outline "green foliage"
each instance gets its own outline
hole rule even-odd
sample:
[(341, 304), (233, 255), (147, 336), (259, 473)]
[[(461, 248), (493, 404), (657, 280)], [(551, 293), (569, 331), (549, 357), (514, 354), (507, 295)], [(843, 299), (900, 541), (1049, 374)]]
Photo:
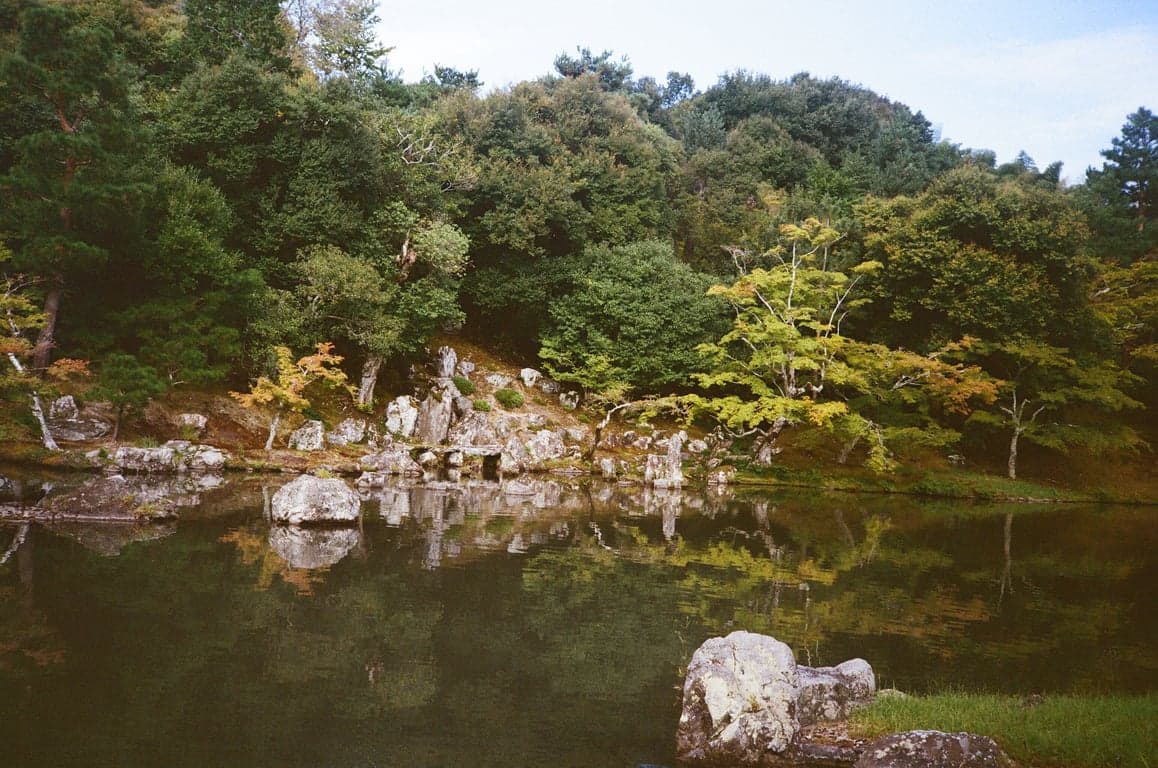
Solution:
[(490, 412), (492, 408), (488, 399), (481, 398), (473, 400), (473, 410), (481, 412)]
[(106, 357), (100, 364), (97, 385), (89, 394), (93, 398), (107, 400), (117, 408), (117, 430), (125, 415), (140, 414), (151, 399), (165, 391), (166, 383), (151, 366), (145, 365), (131, 355), (120, 353), (114, 353)]
[(507, 388), (503, 388), (494, 392), (494, 397), (496, 401), (506, 409), (514, 409), (522, 407), (526, 401), (520, 392)]
[(541, 338), (540, 357), (553, 379), (578, 384), (590, 393), (631, 390), (649, 392), (687, 384), (700, 363), (694, 346), (717, 337), (725, 330), (724, 304), (704, 295), (711, 280), (675, 259), (668, 244), (652, 241), (615, 247), (597, 246), (562, 262), (569, 275), (569, 291), (549, 306), (550, 321)]
[(467, 378), (462, 376), (452, 376), (452, 381), (461, 395), (468, 396), (472, 395), (478, 390), (474, 383)]

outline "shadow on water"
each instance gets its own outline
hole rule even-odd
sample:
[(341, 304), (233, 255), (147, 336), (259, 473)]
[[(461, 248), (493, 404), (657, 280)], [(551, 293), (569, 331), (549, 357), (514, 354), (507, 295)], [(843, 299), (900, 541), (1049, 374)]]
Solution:
[(366, 494), (359, 527), (303, 530), (270, 526), (265, 509), (279, 477), (209, 484), (168, 525), (0, 524), (0, 716), (0, 764), (27, 766), (351, 766), (672, 765), (682, 668), (702, 640), (740, 628), (772, 634), (793, 646), (801, 663), (823, 666), (861, 655), (874, 665), (882, 685), (918, 691), (946, 687), (1015, 692), (1133, 692), (1158, 685), (1154, 583), (1158, 584), (1152, 511), (1128, 508), (995, 506), (924, 502), (908, 498), (745, 493), (741, 497), (542, 480), (388, 487)]

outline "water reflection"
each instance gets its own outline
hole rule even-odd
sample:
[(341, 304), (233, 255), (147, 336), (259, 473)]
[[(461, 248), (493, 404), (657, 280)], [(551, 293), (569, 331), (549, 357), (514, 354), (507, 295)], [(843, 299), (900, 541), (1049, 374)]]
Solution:
[(305, 530), (270, 526), (261, 513), (266, 481), (235, 481), (187, 513), (165, 539), (123, 542), (116, 557), (104, 557), (45, 527), (20, 528), (0, 525), (0, 550), (13, 550), (0, 568), (0, 745), (16, 745), (18, 765), (405, 765), (670, 764), (681, 668), (702, 639), (738, 628), (775, 634), (815, 667), (859, 655), (870, 660), (886, 685), (918, 690), (945, 685), (1024, 692), (1152, 690), (1158, 683), (1158, 660), (1151, 639), (1158, 625), (1151, 589), (1156, 581), (1155, 534), (1146, 510), (934, 504), (901, 498), (648, 490), (554, 479), (537, 482), (398, 485), (367, 494), (361, 527)]

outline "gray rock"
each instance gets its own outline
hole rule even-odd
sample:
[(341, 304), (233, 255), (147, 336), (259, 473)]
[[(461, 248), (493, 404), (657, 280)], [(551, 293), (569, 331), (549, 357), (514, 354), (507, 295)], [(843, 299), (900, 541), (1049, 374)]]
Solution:
[(430, 445), (437, 445), (446, 440), (453, 416), (453, 400), (445, 393), (439, 393), (431, 392), (419, 407), (418, 414), (413, 436), (422, 443)]
[(870, 665), (862, 659), (853, 659), (834, 667), (815, 668), (804, 666), (798, 667), (799, 687), (797, 715), (802, 725), (807, 725), (822, 721), (845, 719), (854, 708), (869, 703), (872, 699), (876, 689), (875, 676)]
[(678, 488), (682, 486), (683, 479), (682, 470), (682, 456), (681, 451), (683, 442), (686, 438), (686, 433), (681, 431), (666, 440), (667, 452), (663, 455), (648, 455), (644, 476), (645, 483), (658, 488)]
[(292, 449), (302, 451), (318, 451), (324, 447), (324, 424), (318, 420), (309, 420), (291, 434), (288, 445)]
[(573, 410), (578, 407), (580, 400), (580, 393), (576, 391), (567, 391), (559, 394), (559, 401), (562, 406), (569, 410)]
[(562, 390), (559, 383), (551, 379), (545, 377), (540, 379), (537, 385), (538, 389), (545, 394), (550, 395), (558, 395)]
[(368, 472), (383, 473), (387, 475), (402, 475), (419, 477), (423, 474), (422, 468), (411, 456), (408, 449), (401, 447), (388, 447), (379, 452), (362, 457), (359, 461), (360, 467)]
[[(187, 472), (215, 472), (224, 468), (228, 457), (227, 453), (213, 446), (195, 444), (181, 440), (172, 440), (159, 447), (153, 448), (142, 448), (130, 446), (119, 447), (110, 458), (109, 462), (113, 468), (126, 472), (144, 473)], [(96, 464), (102, 464), (99, 451), (92, 451), (85, 455)]]
[(203, 434), (208, 424), (208, 419), (205, 415), (196, 413), (181, 413), (176, 418), (176, 425), (183, 430), (188, 430), (198, 436)]
[(543, 429), (534, 433), (525, 443), (529, 466), (539, 468), (547, 462), (561, 458), (566, 454), (566, 448), (559, 434), (550, 430)]
[(683, 692), (683, 704), (677, 732), (677, 757), (683, 761), (716, 764), (757, 765), (788, 751), (800, 727), (796, 716), (797, 668), (791, 648), (773, 638), (738, 630), (723, 638), (710, 638), (697, 649), (689, 664)]
[(459, 419), (463, 418), (474, 410), (473, 400), (469, 397), (458, 395), (453, 398), (453, 412), (455, 419)]
[(519, 376), (525, 387), (530, 388), (535, 386), (543, 375), (538, 371), (532, 368), (524, 368), (520, 371)]
[(460, 447), (473, 446), (496, 445), (499, 441), (498, 434), (488, 418), (488, 413), (472, 411), (456, 422), (449, 431), (447, 441), (450, 445)]
[(602, 477), (608, 480), (616, 480), (618, 473), (616, 463), (612, 458), (604, 458), (599, 460), (599, 465)]
[(707, 442), (701, 439), (693, 439), (688, 442), (687, 447), (687, 452), (694, 454), (700, 454), (705, 452), (708, 450), (708, 446)]
[(434, 451), (423, 451), (417, 458), (417, 463), (424, 468), (432, 468), (436, 466), (440, 463), (438, 455), (433, 452)]
[(512, 382), (512, 378), (503, 374), (495, 373), (485, 376), (485, 382), (496, 389), (505, 388)]
[(458, 364), (457, 369), (460, 375), (467, 378), (476, 370), (476, 364), (468, 360), (461, 360)]
[(105, 436), (112, 431), (112, 422), (79, 410), (72, 396), (67, 395), (53, 401), (50, 405), (47, 420), (50, 433), (57, 440), (76, 442), (95, 440)]
[(887, 736), (868, 744), (853, 768), (1012, 768), (1015, 764), (1003, 750), (990, 738), (967, 733), (947, 733), (936, 731), (908, 731)]
[(706, 478), (706, 482), (710, 485), (719, 487), (723, 487), (729, 485), (735, 477), (735, 470), (731, 468), (720, 468), (709, 473)]
[(339, 423), (333, 430), (326, 434), (326, 440), (332, 445), (341, 446), (363, 442), (366, 438), (367, 424), (364, 419), (348, 418)]
[(438, 378), (448, 378), (453, 377), (458, 360), (456, 351), (452, 347), (444, 346), (438, 349)]
[(581, 444), (586, 442), (590, 436), (590, 431), (587, 427), (577, 426), (564, 428), (564, 438), (568, 441)]
[(79, 410), (72, 395), (65, 395), (55, 400), (50, 404), (48, 418), (53, 421), (61, 421), (74, 420), (79, 418)]
[(358, 519), (360, 507), (360, 497), (343, 481), (336, 478), (321, 478), (310, 475), (302, 475), (280, 488), (273, 496), (271, 504), (272, 519), (277, 523), (300, 524), (340, 522), (352, 522)]
[(293, 569), (315, 569), (329, 567), (346, 557), (361, 542), (358, 528), (302, 528), (295, 526), (272, 526), (269, 535), (269, 546)]
[(461, 468), (464, 463), (464, 455), (462, 451), (453, 450), (455, 451), (448, 451), (444, 457), (444, 465), (448, 468), (454, 469)]
[(509, 437), (503, 445), (500, 455), (499, 466), (499, 472), (506, 474), (515, 474), (524, 470), (529, 459), (529, 455), (523, 441), (516, 434)]
[(388, 433), (407, 438), (413, 436), (418, 418), (419, 412), (411, 396), (403, 395), (398, 397), (387, 406), (385, 427)]

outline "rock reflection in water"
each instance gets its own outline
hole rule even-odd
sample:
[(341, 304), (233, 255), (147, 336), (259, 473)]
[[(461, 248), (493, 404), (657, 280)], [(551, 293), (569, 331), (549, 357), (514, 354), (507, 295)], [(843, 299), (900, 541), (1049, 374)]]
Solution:
[(154, 541), (168, 537), (176, 533), (177, 528), (174, 523), (145, 522), (141, 523), (113, 522), (52, 522), (43, 524), (45, 528), (52, 533), (72, 539), (80, 543), (83, 547), (104, 557), (114, 557), (120, 555), (125, 547), (132, 543)]
[(296, 526), (272, 526), (269, 535), (269, 544), (272, 550), (292, 568), (299, 569), (317, 569), (332, 566), (344, 558), (360, 544), (360, 532), (354, 528), (303, 528)]

